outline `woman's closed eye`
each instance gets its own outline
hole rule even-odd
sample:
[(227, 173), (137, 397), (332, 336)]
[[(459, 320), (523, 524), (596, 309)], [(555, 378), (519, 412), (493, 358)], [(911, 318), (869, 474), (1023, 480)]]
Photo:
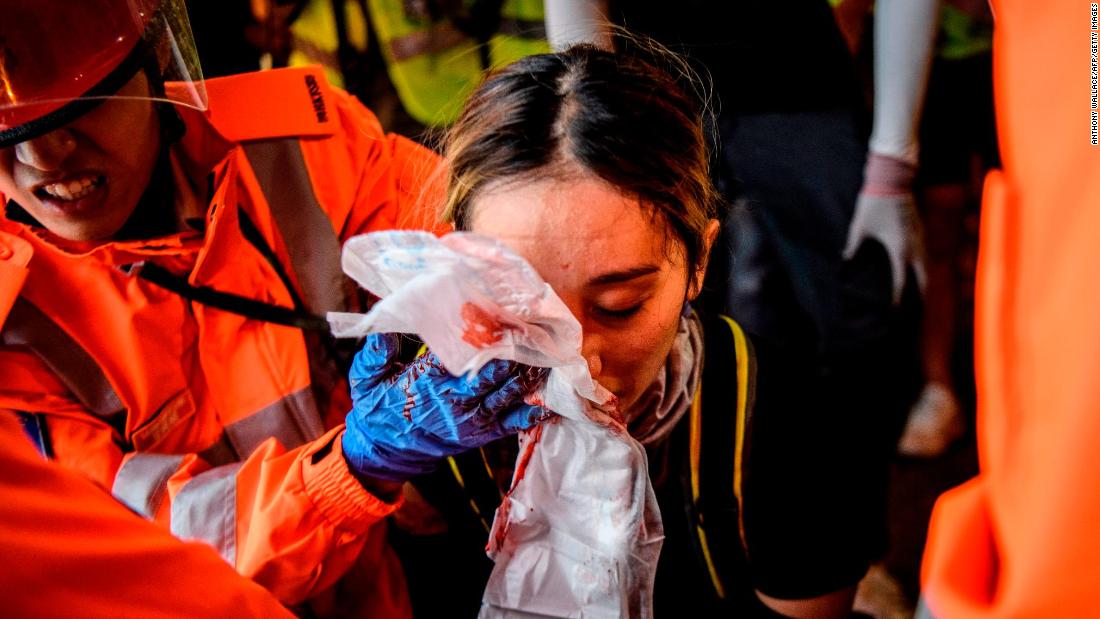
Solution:
[(629, 318), (638, 312), (645, 302), (638, 302), (634, 304), (624, 307), (606, 307), (598, 305), (594, 306), (594, 313), (604, 318), (622, 320)]

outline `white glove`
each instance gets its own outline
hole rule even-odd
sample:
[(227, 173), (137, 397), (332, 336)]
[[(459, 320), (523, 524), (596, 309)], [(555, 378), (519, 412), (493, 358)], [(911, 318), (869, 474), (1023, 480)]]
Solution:
[(857, 201), (844, 252), (845, 260), (854, 256), (864, 240), (871, 238), (881, 242), (886, 249), (891, 265), (893, 301), (899, 303), (906, 281), (907, 267), (912, 266), (919, 287), (923, 291), (925, 279), (921, 228), (912, 192), (912, 184), (918, 152), (916, 133), (931, 61), (932, 46), (937, 28), (940, 0), (878, 0), (875, 10), (874, 71), (875, 84), (874, 119), (864, 183)]
[(855, 210), (849, 229), (843, 256), (845, 260), (852, 259), (866, 239), (878, 240), (884, 247), (890, 262), (892, 278), (892, 298), (895, 305), (899, 302), (906, 282), (907, 267), (912, 267), (919, 288), (923, 292), (925, 283), (924, 248), (920, 221), (911, 188), (915, 167), (898, 159), (871, 152), (865, 171), (864, 185), (857, 199)]

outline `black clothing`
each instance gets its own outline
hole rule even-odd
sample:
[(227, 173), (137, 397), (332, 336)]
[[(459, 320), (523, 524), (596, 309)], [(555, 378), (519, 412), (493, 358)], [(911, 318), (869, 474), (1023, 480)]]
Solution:
[[(804, 372), (799, 358), (789, 358), (766, 343), (750, 345), (740, 362), (746, 364), (745, 407), (739, 407), (738, 364), (732, 331), (723, 318), (703, 317), (705, 352), (701, 389), (698, 469), (700, 495), (694, 501), (691, 486), (692, 413), (685, 414), (666, 442), (646, 449), (666, 535), (658, 566), (654, 599), (655, 616), (738, 617), (778, 617), (755, 596), (754, 588), (778, 598), (808, 598), (831, 592), (856, 583), (869, 565), (864, 531), (881, 517), (874, 507), (881, 497), (863, 495), (859, 478), (883, 469), (866, 464), (876, 457), (873, 437), (880, 422), (870, 410), (838, 421), (828, 418), (816, 404), (820, 393), (805, 393), (791, 387), (786, 372)], [(404, 566), (417, 618), (475, 615), (492, 565), (485, 555), (488, 525), (511, 476), (507, 469), (515, 460), (514, 440), (487, 446), (485, 462), (476, 450), (455, 459), (462, 482), (447, 463), (434, 473), (414, 480), (419, 491), (439, 510), (449, 525), (448, 532), (421, 537), (398, 529), (390, 536)], [(708, 553), (725, 596), (720, 598), (705, 557)], [(704, 553), (698, 528), (704, 528), (708, 551)], [(741, 500), (734, 490), (735, 474), (740, 480)], [(494, 470), (495, 484), (486, 473), (486, 461)], [(739, 448), (742, 458), (739, 472), (735, 456)], [(738, 426), (744, 431), (738, 443)]]
[(858, 105), (861, 96), (856, 72), (829, 5), (824, 0), (623, 0), (611, 0), (611, 19), (630, 31), (653, 38), (677, 52), (689, 56), (713, 76), (721, 113), (756, 113), (823, 110)]

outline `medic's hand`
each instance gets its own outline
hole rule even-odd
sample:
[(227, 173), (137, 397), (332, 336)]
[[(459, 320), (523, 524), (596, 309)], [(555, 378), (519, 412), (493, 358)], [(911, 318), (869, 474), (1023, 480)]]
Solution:
[(342, 442), (344, 454), (350, 468), (359, 475), (396, 482), (433, 470), (439, 460), (483, 445), (533, 426), (550, 415), (548, 409), (524, 403), (524, 396), (539, 386), (547, 372), (506, 361), (492, 360), (472, 377), (457, 377), (448, 373), (435, 355), (428, 352), (407, 365), (396, 361), (397, 339), (393, 334), (371, 334), (357, 354), (349, 374), (353, 406), (346, 419), (346, 429)]
[(918, 285), (923, 291), (925, 279), (923, 244), (920, 222), (911, 188), (914, 169), (910, 164), (881, 154), (871, 153), (866, 167), (864, 184), (857, 200), (843, 255), (845, 261), (853, 258), (865, 240), (874, 239), (884, 246), (891, 264), (892, 282), (892, 297), (895, 304), (899, 303), (906, 281), (908, 267), (912, 267)]

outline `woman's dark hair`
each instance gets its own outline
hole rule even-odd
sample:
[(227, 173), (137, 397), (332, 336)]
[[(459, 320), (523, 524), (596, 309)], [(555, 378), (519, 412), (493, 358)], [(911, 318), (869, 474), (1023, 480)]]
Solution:
[[(458, 229), (468, 229), (471, 223), (471, 203), (479, 193), (502, 182), (589, 172), (653, 210), (653, 214), (664, 220), (685, 244), (689, 269), (703, 263), (705, 227), (717, 215), (718, 199), (708, 174), (708, 152), (702, 118), (705, 102), (680, 86), (680, 81), (697, 79), (680, 59), (662, 50), (651, 59), (610, 52), (588, 45), (579, 45), (560, 53), (529, 56), (491, 75), (473, 94), (449, 134), (445, 149), (450, 168), (444, 217)], [(669, 64), (671, 72), (658, 67), (656, 61)]]

